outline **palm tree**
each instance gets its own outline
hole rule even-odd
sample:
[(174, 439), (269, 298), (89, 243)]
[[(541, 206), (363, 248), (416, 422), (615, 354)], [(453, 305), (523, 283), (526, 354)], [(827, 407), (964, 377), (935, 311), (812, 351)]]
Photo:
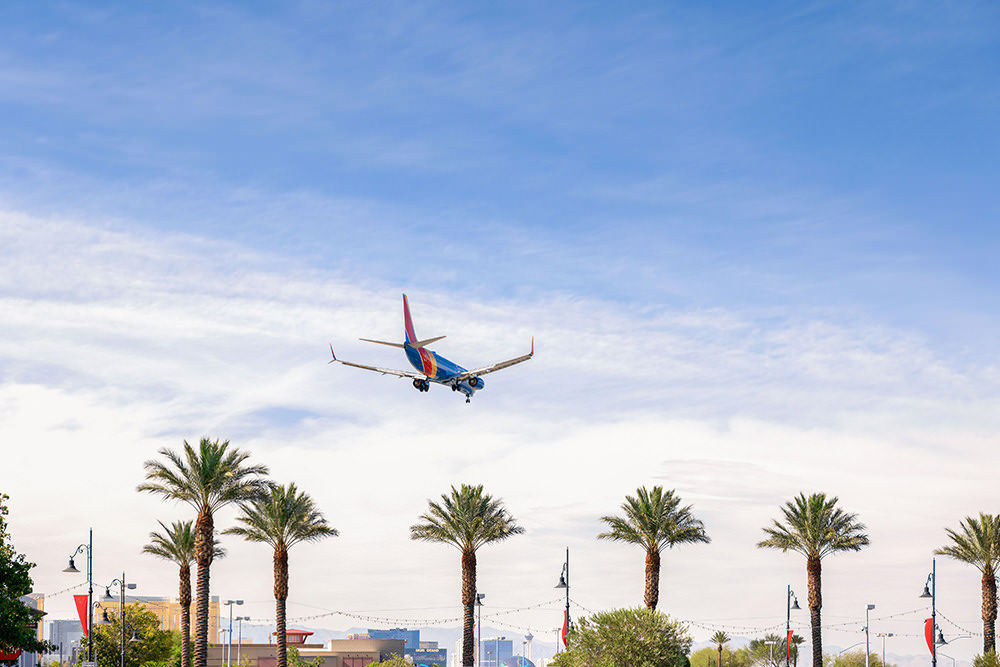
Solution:
[(730, 641), (731, 637), (725, 632), (720, 630), (715, 632), (710, 639), (711, 642), (716, 644), (719, 656), (718, 667), (722, 667), (723, 651), (724, 645)]
[(707, 543), (711, 541), (705, 531), (703, 523), (694, 517), (689, 506), (680, 507), (681, 500), (672, 489), (664, 492), (661, 486), (654, 486), (650, 491), (641, 486), (637, 491), (637, 497), (626, 496), (626, 500), (621, 506), (625, 516), (605, 516), (600, 519), (611, 529), (598, 535), (598, 539), (607, 539), (635, 544), (643, 547), (646, 551), (645, 566), (645, 587), (644, 600), (647, 607), (655, 611), (659, 596), (660, 554), (664, 547), (672, 547), (677, 544), (700, 542)]
[(797, 663), (799, 655), (799, 646), (806, 642), (803, 637), (797, 634), (793, 634), (791, 638), (790, 645), (787, 650), (789, 651), (791, 656), (793, 665), (797, 667)]
[(757, 547), (779, 549), (784, 552), (791, 550), (803, 554), (806, 558), (808, 585), (808, 602), (810, 610), (813, 660), (813, 667), (822, 667), (823, 663), (821, 636), (821, 560), (827, 555), (841, 551), (858, 551), (869, 543), (869, 538), (864, 532), (865, 526), (857, 521), (857, 515), (845, 512), (836, 506), (838, 497), (827, 498), (822, 492), (807, 496), (802, 492), (796, 498), (788, 502), (781, 509), (785, 521), (772, 520), (774, 525), (763, 529), (767, 537), (758, 543)]
[(947, 546), (935, 550), (936, 554), (949, 556), (960, 561), (976, 566), (982, 572), (982, 614), (984, 633), (984, 654), (990, 651), (995, 651), (995, 624), (997, 616), (997, 594), (996, 573), (1000, 560), (1000, 515), (980, 514), (979, 519), (967, 517), (960, 524), (960, 531), (945, 529), (952, 543)]
[(467, 667), (473, 666), (474, 658), (473, 615), (476, 596), (476, 551), (483, 545), (504, 540), (514, 535), (525, 532), (505, 509), (502, 501), (484, 493), (482, 485), (474, 486), (463, 484), (457, 490), (453, 485), (450, 494), (442, 494), (440, 503), (428, 500), (429, 510), (418, 518), (423, 522), (410, 526), (410, 539), (449, 544), (459, 549), (461, 554), (462, 580), (462, 602), (464, 609), (462, 666)]
[(243, 525), (227, 529), (223, 533), (243, 536), (247, 541), (268, 543), (273, 549), (274, 593), (276, 605), (277, 667), (287, 667), (286, 626), (286, 603), (288, 595), (288, 550), (297, 543), (316, 541), (325, 537), (337, 536), (339, 531), (330, 527), (310, 496), (300, 491), (292, 483), (287, 486), (274, 486), (267, 497), (240, 504), (243, 514), (236, 519)]
[[(155, 531), (150, 533), (151, 543), (143, 546), (143, 553), (147, 553), (178, 564), (179, 568), (179, 601), (181, 609), (181, 667), (191, 667), (190, 646), (190, 616), (191, 594), (190, 566), (195, 556), (195, 538), (192, 521), (176, 521), (168, 528), (161, 520), (162, 534)], [(225, 549), (215, 540), (213, 559), (225, 556)]]
[(194, 667), (205, 667), (207, 660), (209, 581), (215, 541), (214, 512), (230, 503), (250, 501), (264, 494), (271, 484), (263, 478), (269, 471), (265, 465), (246, 465), (249, 453), (229, 447), (229, 441), (222, 442), (202, 438), (197, 450), (184, 441), (182, 455), (164, 447), (158, 451), (168, 462), (149, 460), (144, 463), (147, 480), (136, 489), (156, 494), (168, 499), (185, 502), (195, 508), (197, 515), (195, 526), (195, 560), (198, 566), (195, 614), (195, 646), (193, 660)]

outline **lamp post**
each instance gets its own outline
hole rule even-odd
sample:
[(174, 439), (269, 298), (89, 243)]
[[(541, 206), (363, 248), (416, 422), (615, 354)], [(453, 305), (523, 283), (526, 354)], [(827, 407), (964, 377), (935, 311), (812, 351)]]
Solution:
[[(928, 576), (921, 598), (930, 598), (932, 607), (931, 628), (931, 635), (932, 639), (931, 643), (932, 663), (932, 667), (936, 667), (936, 646), (939, 642), (938, 641), (939, 632), (936, 623), (936, 559), (932, 559), (932, 571)], [(944, 643), (943, 636), (940, 643)], [(928, 584), (930, 588), (928, 591)]]
[(68, 567), (63, 570), (63, 572), (74, 573), (80, 573), (74, 563), (74, 557), (83, 550), (86, 550), (87, 556), (88, 607), (87, 632), (87, 644), (88, 662), (93, 662), (93, 642), (92, 638), (93, 626), (93, 587), (92, 564), (92, 528), (89, 529), (88, 543), (79, 545), (70, 557)]
[(227, 667), (231, 665), (232, 632), (233, 616), (233, 605), (243, 605), (244, 601), (242, 600), (226, 600), (225, 605), (229, 607), (229, 624), (226, 651), (226, 661)]
[[(567, 546), (566, 553), (566, 557), (558, 583), (555, 587), (557, 589), (565, 589), (566, 595), (564, 630), (568, 633), (570, 626), (570, 617), (569, 613), (570, 605), (569, 599), (570, 585), (569, 554), (569, 549)], [(568, 643), (564, 636), (564, 643), (568, 649)]]
[(136, 589), (136, 583), (126, 584), (126, 578), (124, 570), (121, 579), (114, 579), (105, 589), (104, 601), (112, 601), (113, 599), (110, 593), (110, 588), (114, 586), (118, 586), (120, 590), (120, 614), (119, 619), (121, 627), (120, 666), (124, 667), (125, 663), (125, 646), (126, 642), (125, 635), (125, 621), (124, 617), (125, 609), (125, 593), (126, 589)]
[(792, 609), (801, 610), (797, 599), (789, 584), (787, 587), (786, 606), (786, 667), (789, 667), (790, 659), (790, 642), (791, 638), (790, 621), (790, 612)]
[(870, 603), (866, 605), (866, 627), (865, 625), (866, 642), (865, 667), (869, 667), (870, 663), (870, 644), (869, 629), (870, 623), (869, 618), (869, 614), (871, 610), (875, 609), (875, 604)]
[(483, 605), (482, 600), (486, 597), (484, 593), (477, 593), (475, 603), (478, 608), (477, 635), (476, 654), (476, 661), (481, 667), (481, 632), (482, 628), (481, 619), (481, 610)]
[(877, 637), (882, 637), (882, 667), (885, 667), (885, 663), (886, 655), (885, 657), (886, 649), (885, 651), (886, 641), (885, 643), (886, 637), (892, 637), (895, 635), (892, 633), (877, 633)]
[(241, 659), (242, 624), (243, 620), (249, 621), (251, 617), (245, 616), (237, 616), (236, 620), (238, 623), (238, 631), (237, 654), (237, 663), (239, 664), (242, 658)]

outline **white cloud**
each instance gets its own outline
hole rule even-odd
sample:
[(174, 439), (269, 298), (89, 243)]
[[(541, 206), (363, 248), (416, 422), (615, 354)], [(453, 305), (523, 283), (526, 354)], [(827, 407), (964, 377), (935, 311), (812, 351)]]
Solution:
[[(293, 260), (189, 236), (163, 236), (119, 225), (96, 226), (3, 213), (0, 217), (0, 245), (8, 250), (0, 272), (0, 439), (4, 453), (2, 488), (11, 496), (14, 544), (36, 562), (36, 589), (54, 593), (72, 583), (60, 571), (73, 547), (95, 528), (95, 574), (103, 582), (125, 569), (144, 594), (173, 594), (173, 569), (138, 553), (156, 522), (189, 514), (136, 491), (144, 460), (204, 435), (226, 438), (271, 466), (276, 481), (293, 481), (313, 495), (342, 536), (292, 553), (292, 601), (302, 609), (428, 609), (426, 617), (453, 616), (459, 585), (457, 554), (443, 546), (411, 543), (407, 532), (429, 499), (462, 482), (482, 483), (505, 500), (528, 534), (480, 552), (480, 585), (496, 610), (556, 599), (553, 589), (566, 545), (572, 548), (574, 599), (591, 609), (639, 603), (642, 592), (641, 551), (595, 541), (600, 516), (611, 512), (640, 484), (674, 487), (705, 521), (714, 543), (679, 548), (664, 555), (662, 608), (683, 618), (759, 627), (783, 621), (784, 587), (788, 582), (805, 598), (804, 566), (796, 556), (764, 552), (753, 547), (780, 504), (802, 490), (834, 493), (870, 527), (873, 545), (862, 553), (836, 556), (825, 563), (825, 614), (830, 623), (860, 618), (866, 602), (877, 601), (879, 615), (914, 610), (933, 547), (943, 544), (943, 527), (972, 512), (991, 511), (995, 492), (988, 456), (996, 444), (998, 396), (996, 371), (956, 368), (939, 359), (923, 335), (875, 322), (721, 310), (642, 309), (542, 292), (526, 299), (470, 300), (443, 293), (410, 293), (418, 332), (449, 335), (438, 351), (470, 365), (520, 353), (534, 334), (538, 356), (528, 364), (488, 377), (488, 389), (467, 405), (446, 390), (417, 394), (407, 382), (325, 364), (329, 340), (344, 357), (401, 366), (395, 351), (356, 343), (358, 336), (399, 337), (399, 294), (378, 284), (296, 268)], [(266, 619), (273, 611), (267, 548), (226, 540), (232, 554), (213, 568), (213, 591), (247, 599), (249, 615)], [(977, 628), (978, 590), (969, 568), (939, 563), (942, 608), (956, 621)], [(541, 633), (558, 619), (559, 603), (503, 618)], [(902, 635), (918, 634), (919, 614), (880, 622)], [(829, 630), (826, 640), (848, 646), (856, 627)], [(54, 617), (71, 615), (66, 593), (49, 601)], [(901, 637), (895, 649), (918, 652), (921, 639)], [(336, 617), (315, 622), (346, 626), (352, 622)], [(233, 512), (222, 512), (217, 525), (231, 524)]]

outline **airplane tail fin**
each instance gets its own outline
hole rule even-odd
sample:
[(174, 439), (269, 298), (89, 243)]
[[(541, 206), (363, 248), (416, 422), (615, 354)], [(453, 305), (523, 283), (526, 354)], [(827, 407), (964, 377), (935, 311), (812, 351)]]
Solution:
[(411, 345), (418, 341), (418, 340), (415, 334), (413, 325), (408, 304), (407, 296), (403, 293), (404, 323), (404, 331), (406, 343)]

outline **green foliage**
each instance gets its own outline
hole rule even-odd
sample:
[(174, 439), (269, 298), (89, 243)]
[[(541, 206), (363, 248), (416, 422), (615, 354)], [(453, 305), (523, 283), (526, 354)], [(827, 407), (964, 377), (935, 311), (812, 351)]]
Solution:
[[(750, 655), (747, 648), (732, 650), (724, 646), (722, 656), (722, 663), (723, 667), (750, 667), (752, 663)], [(719, 653), (717, 647), (706, 647), (690, 655), (690, 661), (691, 667), (718, 667)]]
[(403, 657), (397, 654), (393, 654), (388, 660), (384, 660), (380, 662), (371, 663), (368, 667), (413, 667), (413, 663), (407, 660)]
[(43, 614), (32, 609), (19, 599), (32, 591), (32, 582), (29, 572), (36, 564), (27, 561), (23, 555), (16, 552), (10, 542), (6, 519), (8, 512), (7, 502), (9, 498), (6, 494), (0, 493), (0, 652), (11, 653), (19, 649), (32, 653), (43, 652), (52, 648), (48, 642), (40, 642), (37, 638), (37, 624)]
[[(865, 667), (865, 652), (862, 648), (834, 656), (824, 654), (824, 667)], [(881, 656), (874, 652), (869, 654), (869, 663), (870, 667), (883, 667), (882, 663)], [(896, 667), (890, 663), (888, 667)]]
[(973, 658), (973, 667), (1000, 667), (1000, 661), (995, 651), (988, 651), (983, 654), (977, 655)]
[(323, 664), (325, 660), (323, 657), (305, 658), (301, 657), (297, 647), (289, 647), (287, 653), (287, 663), (288, 667), (318, 667)]
[[(141, 606), (133, 605), (125, 607), (125, 667), (169, 667), (173, 665), (173, 654), (180, 641), (179, 633), (159, 630), (159, 621), (155, 613)], [(110, 622), (94, 626), (94, 658), (98, 667), (119, 667), (121, 659), (122, 624), (118, 613), (108, 612)]]
[(637, 488), (637, 496), (626, 496), (626, 500), (621, 506), (623, 516), (605, 516), (600, 519), (608, 526), (609, 530), (598, 535), (598, 539), (607, 539), (639, 545), (648, 550), (660, 551), (664, 548), (683, 543), (710, 542), (702, 522), (693, 516), (690, 505), (680, 506), (681, 500), (672, 489), (664, 492), (662, 486), (655, 486), (650, 491), (644, 487)]
[(692, 641), (685, 628), (665, 614), (646, 608), (616, 610), (594, 614), (580, 619), (578, 624), (568, 635), (569, 650), (559, 653), (551, 664), (560, 667), (685, 667), (689, 664), (687, 657)]
[(803, 492), (792, 501), (788, 501), (781, 509), (784, 519), (784, 523), (772, 519), (772, 526), (763, 528), (767, 537), (756, 545), (762, 548), (775, 548), (784, 551), (792, 550), (809, 557), (821, 558), (838, 551), (857, 551), (870, 543), (863, 524), (858, 522), (856, 514), (848, 513), (837, 507), (838, 497), (827, 498), (824, 493), (816, 493), (807, 497)]
[(483, 485), (472, 486), (463, 483), (459, 489), (452, 486), (450, 495), (441, 494), (442, 503), (429, 501), (429, 510), (418, 518), (424, 522), (410, 526), (411, 539), (424, 541), (448, 543), (454, 545), (464, 553), (474, 553), (482, 545), (506, 539), (524, 531), (504, 507), (503, 501), (484, 493)]
[(281, 485), (272, 486), (268, 494), (250, 502), (240, 504), (242, 515), (236, 518), (243, 525), (227, 529), (223, 533), (241, 536), (248, 541), (266, 543), (277, 549), (287, 549), (300, 542), (318, 540), (325, 537), (338, 536), (338, 531), (330, 526), (309, 495), (298, 490), (293, 482), (286, 487)]

